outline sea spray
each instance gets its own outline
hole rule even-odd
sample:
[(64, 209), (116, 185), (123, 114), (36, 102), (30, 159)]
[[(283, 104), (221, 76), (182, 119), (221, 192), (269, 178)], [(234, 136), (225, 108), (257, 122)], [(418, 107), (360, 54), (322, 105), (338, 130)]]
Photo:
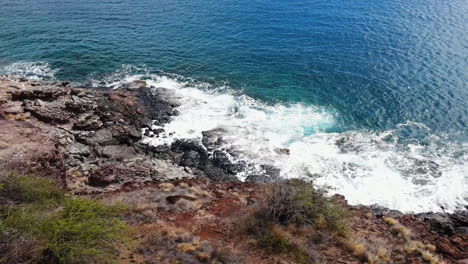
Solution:
[[(119, 89), (136, 80), (145, 80), (148, 86), (155, 90), (163, 88), (172, 90), (179, 100), (178, 115), (166, 125), (153, 128), (163, 128), (165, 132), (158, 138), (143, 138), (145, 142), (155, 145), (171, 144), (175, 139), (188, 139), (201, 140), (203, 131), (221, 128), (223, 132), (223, 143), (218, 147), (220, 151), (236, 151), (236, 156), (228, 155), (233, 162), (244, 162), (258, 165), (239, 172), (238, 176), (242, 181), (250, 174), (262, 169), (261, 164), (269, 164), (281, 169), (281, 177), (290, 178), (315, 176), (318, 183), (332, 186), (335, 192), (345, 195), (351, 204), (377, 204), (407, 212), (440, 211), (442, 205), (448, 212), (468, 205), (468, 174), (468, 144), (453, 134), (437, 134), (423, 124), (415, 122), (398, 123), (394, 128), (381, 131), (365, 129), (345, 129), (338, 111), (330, 107), (321, 107), (308, 104), (268, 104), (250, 97), (225, 85), (218, 87), (173, 74), (151, 71), (146, 68), (126, 65), (122, 69), (101, 78), (92, 78), (88, 81), (77, 85)], [(51, 69), (46, 62), (14, 63), (3, 68), (3, 73), (24, 75), (32, 79), (52, 80), (58, 69)]]
[[(221, 128), (223, 132), (223, 143), (218, 149), (235, 151), (235, 156), (229, 155), (233, 162), (243, 162), (253, 164), (268, 164), (281, 168), (281, 177), (288, 178), (316, 176), (318, 183), (333, 186), (335, 193), (344, 194), (351, 204), (377, 204), (407, 212), (440, 211), (442, 206), (451, 212), (468, 204), (467, 181), (468, 144), (454, 140), (447, 135), (437, 135), (421, 123), (409, 122), (397, 125), (394, 129), (379, 131), (365, 129), (343, 130), (338, 113), (335, 109), (302, 104), (268, 104), (234, 91), (226, 87), (213, 87), (205, 83), (199, 83), (181, 76), (142, 73), (125, 75), (119, 72), (114, 76), (108, 76), (106, 82), (108, 86), (117, 89), (132, 81), (143, 79), (154, 89), (163, 88), (173, 90), (181, 103), (178, 109), (180, 114), (169, 123), (155, 128), (163, 128), (165, 132), (159, 137), (147, 137), (143, 141), (155, 145), (171, 144), (175, 139), (188, 139), (201, 140), (203, 131)], [(238, 174), (239, 179), (243, 180), (250, 174), (258, 172), (246, 170)], [(407, 132), (417, 130), (417, 136)]]

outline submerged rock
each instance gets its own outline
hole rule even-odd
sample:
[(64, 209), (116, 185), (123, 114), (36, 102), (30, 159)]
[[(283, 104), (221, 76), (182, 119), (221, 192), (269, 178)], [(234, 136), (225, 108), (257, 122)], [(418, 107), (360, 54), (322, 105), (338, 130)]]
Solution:
[(271, 165), (261, 165), (262, 172), (261, 170), (261, 172), (257, 174), (249, 175), (246, 179), (247, 182), (265, 182), (263, 183), (273, 182), (279, 180), (280, 174), (280, 169)]

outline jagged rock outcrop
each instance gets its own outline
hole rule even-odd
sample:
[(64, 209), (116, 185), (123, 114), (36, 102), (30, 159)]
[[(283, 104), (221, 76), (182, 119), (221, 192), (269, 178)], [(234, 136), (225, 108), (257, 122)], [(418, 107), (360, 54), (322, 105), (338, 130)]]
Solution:
[(134, 87), (117, 90), (100, 90), (68, 87), (68, 83), (31, 81), (15, 77), (4, 76), (2, 80), (2, 100), (1, 105), (3, 119), (7, 122), (23, 122), (40, 129), (41, 133), (46, 134), (55, 140), (57, 150), (63, 157), (64, 172), (63, 178), (68, 188), (74, 193), (93, 193), (118, 189), (124, 184), (136, 181), (147, 181), (195, 177), (185, 172), (183, 167), (170, 166), (170, 161), (152, 159), (151, 155), (145, 155), (145, 149), (136, 144), (143, 136), (141, 131), (155, 121), (162, 124), (170, 120), (175, 107), (177, 103), (172, 100), (168, 91), (164, 91), (165, 97), (161, 97), (161, 92), (154, 92), (143, 83), (139, 83)]

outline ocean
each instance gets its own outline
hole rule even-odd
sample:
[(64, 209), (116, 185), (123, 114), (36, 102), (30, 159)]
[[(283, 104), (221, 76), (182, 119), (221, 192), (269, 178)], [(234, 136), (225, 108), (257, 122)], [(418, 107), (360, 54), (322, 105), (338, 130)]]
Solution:
[[(218, 128), (226, 130), (224, 149), (235, 149), (240, 154), (230, 158), (257, 164), (271, 164), (281, 169), (281, 176), (286, 178), (315, 176), (317, 183), (332, 186), (333, 192), (344, 194), (351, 204), (376, 204), (407, 212), (440, 211), (442, 205), (450, 212), (468, 205), (468, 5), (464, 0), (443, 1), (429, 0), (324, 1), (302, 0), (281, 1), (273, 0), (171, 0), (111, 0), (107, 1), (87, 0), (22, 0), (0, 1), (0, 73), (20, 74), (33, 79), (72, 81), (73, 85), (85, 87), (109, 87), (117, 89), (123, 84), (140, 79), (157, 88), (161, 87), (174, 90), (181, 100), (180, 114), (164, 127), (169, 136), (163, 139), (143, 139), (153, 144), (167, 144), (177, 138), (201, 139), (201, 131)], [(242, 181), (249, 171), (238, 174)]]

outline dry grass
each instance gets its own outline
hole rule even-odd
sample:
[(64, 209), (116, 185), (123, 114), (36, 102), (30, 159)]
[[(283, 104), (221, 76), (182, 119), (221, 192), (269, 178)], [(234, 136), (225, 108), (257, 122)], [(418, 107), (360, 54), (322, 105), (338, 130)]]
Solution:
[(385, 249), (381, 248), (380, 248), (377, 253), (377, 257), (381, 259), (386, 263), (390, 261), (390, 259), (388, 255), (389, 255)]
[(384, 217), (383, 220), (387, 223), (391, 225), (394, 232), (402, 236), (403, 238), (408, 239), (409, 235), (410, 235), (410, 231), (398, 222), (396, 219), (388, 217)]
[(191, 252), (195, 252), (196, 248), (195, 247), (192, 243), (181, 243), (177, 245), (177, 249), (182, 252), (184, 253)]
[(169, 192), (174, 186), (173, 184), (169, 183), (162, 183), (159, 185), (159, 189), (160, 188), (165, 192)]
[(199, 252), (197, 255), (198, 259), (203, 262), (205, 262), (209, 260), (211, 256), (208, 254), (203, 252)]
[(422, 257), (424, 261), (428, 262), (431, 264), (436, 264), (441, 263), (439, 259), (430, 252), (434, 252), (436, 250), (435, 246), (428, 244), (424, 244), (418, 241), (414, 241), (410, 239), (410, 231), (402, 225), (396, 220), (387, 216), (384, 221), (392, 226), (392, 230), (397, 234), (401, 236), (406, 240), (406, 244), (404, 246), (404, 250), (407, 254), (411, 254), (418, 253)]
[(147, 235), (145, 240), (137, 247), (136, 252), (142, 256), (146, 263), (194, 263), (194, 264), (201, 263), (243, 263), (239, 257), (232, 253), (232, 250), (222, 247), (215, 247), (204, 241), (200, 241), (200, 239), (192, 234), (181, 229), (169, 225), (164, 222), (159, 222), (158, 226), (153, 226), (151, 233)]
[(435, 247), (432, 245), (428, 244), (424, 244), (420, 242), (414, 241), (410, 241), (405, 244), (404, 249), (405, 250), (407, 254), (412, 254), (416, 253), (420, 255), (425, 261), (431, 264), (437, 264), (442, 263), (437, 256), (435, 256), (429, 251), (435, 251)]
[(402, 236), (405, 237), (405, 238), (409, 236), (410, 234), (409, 230), (404, 227), (405, 226), (399, 225), (395, 225), (394, 228), (395, 231)]
[(26, 119), (26, 117), (25, 116), (20, 114), (21, 115), (17, 115), (15, 118), (15, 120), (20, 121), (25, 121)]
[(428, 251), (434, 252), (436, 251), (436, 247), (434, 245), (430, 244), (426, 244), (425, 246), (424, 244), (425, 249), (430, 250)]
[(384, 217), (383, 220), (387, 223), (391, 225), (395, 225), (399, 223), (398, 222), (396, 219), (389, 217)]
[(5, 149), (9, 147), (8, 143), (4, 141), (0, 140), (0, 150), (3, 149)]
[(374, 264), (393, 263), (390, 258), (392, 252), (388, 252), (386, 248), (387, 244), (386, 240), (376, 239), (371, 242), (363, 237), (359, 237), (352, 241), (348, 239), (342, 241), (343, 247), (347, 248), (349, 252), (350, 252), (362, 262), (365, 263)]
[(187, 188), (188, 184), (183, 184), (175, 185), (171, 183), (160, 183), (157, 189), (149, 188), (127, 193), (119, 193), (108, 198), (108, 203), (119, 202), (127, 204), (129, 208), (129, 213), (125, 218), (131, 223), (154, 223), (158, 218), (158, 214), (163, 213), (194, 212), (200, 209), (209, 198), (204, 195), (193, 190), (192, 187)]
[(362, 243), (353, 242), (350, 244), (350, 248), (355, 256), (361, 259), (367, 259), (367, 251), (365, 245)]

